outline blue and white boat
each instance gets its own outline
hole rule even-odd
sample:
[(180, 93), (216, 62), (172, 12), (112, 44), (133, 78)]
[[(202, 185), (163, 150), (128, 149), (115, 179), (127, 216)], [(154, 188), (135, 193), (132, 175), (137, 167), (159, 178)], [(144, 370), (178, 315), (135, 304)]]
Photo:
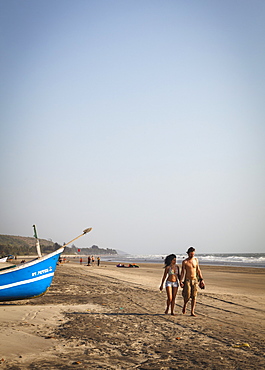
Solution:
[(37, 251), (39, 256), (37, 259), (18, 265), (11, 265), (8, 267), (0, 268), (0, 301), (8, 301), (19, 300), (37, 297), (44, 294), (50, 286), (52, 282), (60, 254), (64, 251), (64, 247), (91, 230), (91, 228), (84, 230), (83, 233), (62, 247), (51, 253), (44, 256), (41, 256), (40, 248), (35, 225), (34, 226), (34, 235), (35, 233)]
[(64, 248), (64, 246), (54, 252), (30, 262), (19, 265), (15, 267), (11, 266), (0, 271), (0, 301), (5, 301), (18, 300), (36, 297), (45, 293), (50, 286), (55, 272), (58, 259)]

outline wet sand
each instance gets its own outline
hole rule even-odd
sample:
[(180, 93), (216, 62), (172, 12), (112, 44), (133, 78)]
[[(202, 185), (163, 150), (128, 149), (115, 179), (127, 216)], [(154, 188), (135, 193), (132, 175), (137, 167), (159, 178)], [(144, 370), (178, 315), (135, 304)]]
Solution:
[(159, 293), (159, 288), (164, 266), (157, 264), (141, 264), (139, 269), (117, 268), (114, 263), (104, 262), (99, 266), (90, 267), (72, 262), (58, 266), (51, 289), (44, 296), (31, 300), (0, 303), (1, 328), (0, 335), (0, 369), (137, 369), (265, 369), (265, 347), (264, 343), (265, 325), (264, 321), (265, 305), (265, 273), (265, 269), (201, 266), (206, 283), (206, 290), (199, 290), (196, 309), (197, 317), (191, 317), (189, 307), (186, 316), (181, 313), (182, 300), (180, 288), (176, 301), (175, 316), (164, 315), (166, 296), (166, 292)]

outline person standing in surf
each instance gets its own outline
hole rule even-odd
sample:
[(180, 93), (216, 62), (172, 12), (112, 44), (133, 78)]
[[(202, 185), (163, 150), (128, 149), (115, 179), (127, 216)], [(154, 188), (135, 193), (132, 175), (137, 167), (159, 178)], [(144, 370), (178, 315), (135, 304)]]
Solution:
[(196, 298), (197, 294), (198, 280), (199, 278), (199, 285), (202, 290), (205, 286), (201, 271), (199, 267), (199, 263), (197, 258), (195, 256), (195, 249), (192, 247), (190, 247), (187, 252), (188, 256), (182, 263), (182, 269), (180, 279), (180, 285), (183, 289), (182, 294), (184, 301), (182, 312), (184, 315), (186, 312), (186, 306), (191, 297), (191, 316), (196, 316), (195, 313)]
[(165, 269), (162, 279), (160, 290), (161, 292), (163, 289), (163, 285), (166, 279), (166, 281), (165, 286), (167, 294), (167, 300), (165, 314), (168, 314), (169, 308), (171, 308), (171, 315), (175, 316), (174, 311), (176, 295), (177, 295), (178, 287), (179, 286), (178, 281), (180, 278), (179, 268), (176, 264), (176, 255), (174, 254), (169, 254), (165, 259), (165, 265), (164, 269)]

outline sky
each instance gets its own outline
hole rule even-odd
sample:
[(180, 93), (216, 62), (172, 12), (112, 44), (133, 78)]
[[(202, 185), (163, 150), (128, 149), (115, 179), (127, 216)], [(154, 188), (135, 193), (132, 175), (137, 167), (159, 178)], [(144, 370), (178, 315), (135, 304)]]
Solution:
[(39, 237), (63, 244), (78, 236), (86, 227), (93, 227), (92, 231), (74, 243), (78, 247), (114, 248), (132, 254), (157, 254), (184, 253), (191, 244), (198, 253), (238, 253), (265, 252), (265, 67), (265, 2), (261, 0), (158, 0), (73, 0), (0, 0), (0, 95), (0, 211), (0, 234), (33, 236), (32, 224), (37, 224)]

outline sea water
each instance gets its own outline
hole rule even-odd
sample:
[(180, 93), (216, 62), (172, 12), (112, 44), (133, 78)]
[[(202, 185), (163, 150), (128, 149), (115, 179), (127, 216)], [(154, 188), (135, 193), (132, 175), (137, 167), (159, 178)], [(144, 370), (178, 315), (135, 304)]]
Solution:
[[(205, 265), (234, 266), (257, 267), (265, 268), (265, 253), (233, 253), (229, 254), (196, 254), (200, 264)], [(117, 255), (109, 257), (103, 257), (102, 255), (102, 260), (122, 263), (126, 264), (133, 263), (141, 264), (139, 263), (164, 263), (165, 254), (134, 255), (125, 254), (121, 255)], [(187, 254), (176, 254), (177, 260), (177, 264), (181, 264), (183, 260), (187, 257)]]

